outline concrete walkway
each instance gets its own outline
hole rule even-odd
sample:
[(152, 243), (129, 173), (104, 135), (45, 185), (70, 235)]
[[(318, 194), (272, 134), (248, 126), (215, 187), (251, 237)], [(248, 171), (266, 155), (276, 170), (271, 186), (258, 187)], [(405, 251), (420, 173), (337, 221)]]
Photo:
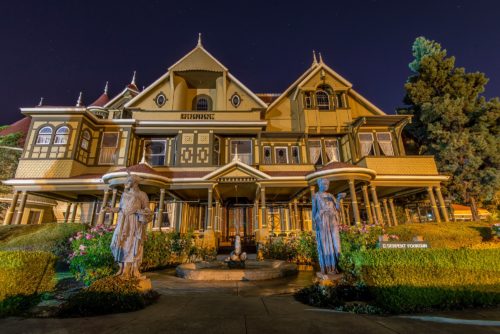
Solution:
[[(330, 333), (361, 333), (365, 334), (390, 333), (500, 333), (500, 326), (487, 322), (474, 322), (466, 324), (430, 321), (411, 318), (370, 316), (335, 312), (310, 307), (295, 301), (291, 293), (311, 283), (313, 272), (301, 272), (297, 277), (269, 281), (251, 282), (198, 282), (188, 281), (175, 277), (173, 269), (147, 274), (152, 280), (155, 289), (162, 295), (157, 303), (141, 311), (129, 313), (87, 318), (59, 319), (25, 319), (12, 317), (0, 320), (0, 333), (90, 333), (94, 334), (109, 333), (199, 333), (207, 334), (274, 333)], [(489, 310), (435, 313), (430, 316), (436, 317), (488, 321), (500, 321), (500, 310)]]

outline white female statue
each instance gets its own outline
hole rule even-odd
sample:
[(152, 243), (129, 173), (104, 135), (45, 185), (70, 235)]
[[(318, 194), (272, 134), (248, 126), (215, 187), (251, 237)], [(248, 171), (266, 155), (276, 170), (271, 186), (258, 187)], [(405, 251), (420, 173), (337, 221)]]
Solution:
[(140, 178), (129, 173), (121, 199), (120, 204), (118, 208), (106, 208), (106, 212), (113, 212), (118, 213), (117, 225), (114, 231), (110, 247), (113, 255), (120, 268), (116, 275), (126, 278), (131, 277), (141, 279), (146, 278), (140, 275), (139, 269), (142, 261), (143, 253), (143, 243), (146, 236), (146, 227), (152, 217), (152, 212), (149, 207), (149, 202), (147, 194), (139, 189)]
[(317, 179), (319, 191), (314, 196), (312, 202), (312, 214), (315, 227), (318, 255), (319, 262), (322, 274), (325, 275), (338, 272), (337, 268), (341, 249), (339, 232), (340, 218), (339, 212), (340, 206), (340, 200), (347, 195), (344, 193), (339, 193), (336, 200), (328, 191), (329, 185), (329, 181), (326, 179)]

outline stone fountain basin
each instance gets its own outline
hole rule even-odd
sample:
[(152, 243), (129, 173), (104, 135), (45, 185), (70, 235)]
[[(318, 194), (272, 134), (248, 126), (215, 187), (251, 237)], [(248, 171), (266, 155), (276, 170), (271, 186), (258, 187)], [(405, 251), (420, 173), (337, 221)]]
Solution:
[(262, 261), (250, 260), (246, 260), (244, 269), (229, 269), (226, 263), (219, 261), (190, 263), (179, 265), (176, 269), (177, 276), (187, 279), (194, 280), (217, 281), (249, 281), (274, 279), (297, 274), (297, 265), (279, 260), (266, 260)]

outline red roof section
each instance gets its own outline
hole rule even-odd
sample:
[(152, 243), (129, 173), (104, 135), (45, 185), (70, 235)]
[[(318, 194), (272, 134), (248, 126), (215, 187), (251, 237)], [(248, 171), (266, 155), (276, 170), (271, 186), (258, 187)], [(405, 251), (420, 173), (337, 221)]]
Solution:
[(261, 100), (267, 104), (270, 104), (280, 96), (282, 94), (272, 93), (259, 93), (255, 95), (258, 96)]
[(108, 103), (110, 99), (109, 100), (109, 96), (105, 93), (103, 93), (100, 97), (90, 104), (89, 106), (95, 106), (102, 107)]
[(21, 133), (21, 136), (18, 141), (18, 145), (19, 147), (23, 147), (26, 139), (27, 134), (29, 130), (31, 120), (29, 117), (25, 117), (20, 120), (17, 121), (10, 125), (6, 128), (0, 131), (0, 136), (4, 136), (15, 133)]

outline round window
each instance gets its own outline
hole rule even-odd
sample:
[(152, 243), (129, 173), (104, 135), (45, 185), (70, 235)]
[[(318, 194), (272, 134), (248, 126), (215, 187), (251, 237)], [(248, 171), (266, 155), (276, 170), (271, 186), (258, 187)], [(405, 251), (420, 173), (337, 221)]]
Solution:
[(164, 93), (159, 93), (155, 98), (155, 102), (158, 107), (162, 107), (166, 102), (166, 95), (165, 97)]
[(240, 105), (241, 101), (241, 100), (240, 96), (236, 93), (234, 93), (231, 98), (231, 104), (236, 108)]

